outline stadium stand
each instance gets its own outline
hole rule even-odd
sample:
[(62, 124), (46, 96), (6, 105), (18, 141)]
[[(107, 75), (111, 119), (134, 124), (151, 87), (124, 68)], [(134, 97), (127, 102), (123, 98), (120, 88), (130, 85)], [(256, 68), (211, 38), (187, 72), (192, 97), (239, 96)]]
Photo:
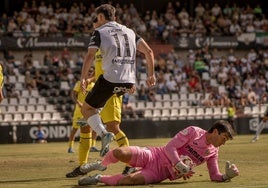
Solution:
[[(219, 51), (205, 46), (197, 49), (169, 50), (163, 53), (164, 49), (156, 49), (156, 73), (158, 78), (163, 78), (162, 82), (152, 89), (146, 91), (144, 100), (139, 100), (135, 94), (135, 110), (139, 112), (139, 118), (146, 118), (156, 120), (227, 118), (227, 107), (230, 102), (234, 102), (241, 115), (251, 115), (258, 116), (264, 113), (268, 100), (267, 95), (268, 65), (268, 54), (267, 49), (245, 49), (236, 51), (232, 48)], [(14, 87), (15, 91), (6, 87), (7, 92), (17, 92), (20, 96), (11, 95), (1, 103), (1, 125), (36, 123), (70, 123), (72, 115), (73, 103), (70, 96), (70, 92), (75, 82), (79, 77), (81, 66), (81, 59), (78, 58), (84, 50), (70, 50), (69, 62), (64, 62), (60, 51), (53, 51), (48, 48), (48, 53), (39, 53), (24, 51), (8, 50), (4, 52), (2, 60), (6, 68), (5, 76)], [(244, 13), (245, 6), (237, 7), (241, 10), (237, 16), (240, 32), (232, 32), (232, 21), (234, 14), (226, 15), (223, 6), (221, 12), (225, 20), (220, 16), (214, 16), (215, 22), (208, 24), (206, 14), (200, 17), (188, 10), (186, 21), (180, 17), (181, 10), (165, 10), (158, 14), (152, 11), (145, 17), (141, 14), (137, 15), (139, 19), (127, 19), (128, 15), (119, 15), (119, 21), (132, 27), (148, 41), (164, 45), (172, 46), (174, 41), (177, 42), (179, 37), (214, 36), (221, 36), (225, 37), (236, 36), (242, 33), (250, 34), (259, 32), (264, 33), (268, 31), (268, 23), (266, 14), (259, 14), (254, 12), (255, 5), (251, 6), (251, 11)], [(57, 16), (49, 19), (39, 12), (35, 12), (31, 20), (27, 20), (27, 15), (33, 15), (32, 10), (23, 8), (19, 11), (24, 17), (22, 22), (18, 21), (20, 15), (9, 15), (9, 19), (0, 21), (7, 29), (0, 32), (0, 37), (17, 37), (13, 35), (20, 35), (24, 37), (35, 36), (49, 37), (80, 36), (86, 36), (92, 29), (91, 16), (85, 16), (85, 12), (78, 12), (86, 18), (80, 21), (85, 28), (79, 30), (72, 22), (65, 23), (75, 31), (68, 33), (66, 28), (59, 27), (54, 31), (50, 30), (54, 22), (58, 22), (63, 14), (54, 10)], [(137, 61), (138, 81), (138, 87), (146, 82), (146, 76), (143, 57), (138, 54)], [(246, 97), (248, 90), (245, 83), (249, 83), (259, 97), (256, 106), (250, 106)], [(201, 84), (201, 90), (197, 91), (190, 88), (189, 79), (194, 71), (197, 76), (194, 84)], [(25, 86), (25, 77), (28, 70), (37, 86), (30, 89)], [(177, 90), (170, 90), (167, 85), (169, 78), (175, 79)], [(197, 59), (203, 61), (205, 69), (202, 73), (196, 67)], [(238, 96), (231, 96), (231, 81), (236, 85)], [(226, 82), (219, 78), (219, 70), (223, 70), (228, 76)], [(30, 31), (24, 32), (19, 30), (26, 27), (27, 21), (34, 24), (28, 27)], [(166, 26), (161, 29), (157, 24), (159, 20), (163, 20)], [(252, 22), (254, 27), (251, 32), (246, 26), (248, 22)], [(138, 20), (145, 22), (145, 32), (139, 27), (143, 24)], [(46, 27), (36, 21), (39, 15), (41, 23), (46, 22)], [(212, 13), (213, 2), (207, 11)], [(224, 21), (227, 25), (223, 28), (220, 21)], [(15, 25), (11, 26), (12, 19), (15, 19)], [(150, 93), (154, 93), (154, 99), (150, 98)], [(131, 14), (129, 10), (124, 14)], [(246, 80), (249, 74), (250, 80)], [(35, 29), (39, 27), (39, 32)], [(260, 83), (258, 87), (256, 82)]]

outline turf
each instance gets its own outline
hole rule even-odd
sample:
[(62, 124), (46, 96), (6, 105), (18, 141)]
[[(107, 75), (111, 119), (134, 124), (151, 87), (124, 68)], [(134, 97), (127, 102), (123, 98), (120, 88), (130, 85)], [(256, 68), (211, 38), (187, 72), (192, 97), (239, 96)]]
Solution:
[[(78, 178), (73, 178), (69, 179), (65, 178), (65, 174), (70, 171), (78, 165), (78, 155), (77, 157), (78, 141), (75, 144), (76, 153), (72, 154), (67, 153), (68, 143), (27, 144), (20, 144), (0, 145), (0, 188), (74, 188), (78, 187), (77, 182)], [(234, 140), (227, 143), (221, 147), (219, 165), (221, 171), (224, 171), (225, 161), (229, 160), (237, 165), (240, 171), (240, 176), (235, 178), (230, 182), (219, 183), (211, 182), (205, 165), (200, 166), (195, 168), (195, 174), (191, 179), (186, 181), (182, 180), (177, 180), (172, 182), (168, 180), (161, 183), (152, 185), (136, 186), (134, 187), (166, 187), (171, 188), (175, 187), (186, 188), (190, 187), (207, 188), (237, 187), (242, 188), (246, 187), (251, 188), (268, 188), (268, 182), (267, 174), (268, 166), (268, 135), (263, 134), (258, 142), (254, 143), (249, 143), (253, 135), (245, 135), (237, 136)], [(131, 145), (147, 146), (153, 146), (164, 145), (169, 139), (157, 138), (159, 139), (136, 139), (130, 140)], [(125, 164), (119, 163), (112, 165), (103, 173), (108, 174), (121, 173)], [(89, 161), (95, 160), (100, 158), (98, 153), (90, 153)], [(97, 142), (97, 146), (100, 147), (100, 142)], [(100, 184), (99, 187), (104, 187), (104, 184)], [(113, 142), (112, 147), (116, 146)]]

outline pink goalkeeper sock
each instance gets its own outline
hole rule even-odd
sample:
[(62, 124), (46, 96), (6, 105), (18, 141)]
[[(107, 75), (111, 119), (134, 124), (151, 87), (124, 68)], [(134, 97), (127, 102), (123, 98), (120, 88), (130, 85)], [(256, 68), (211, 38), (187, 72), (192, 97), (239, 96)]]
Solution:
[(114, 157), (113, 152), (112, 150), (107, 153), (102, 161), (102, 165), (104, 166), (108, 166), (109, 164), (118, 162), (119, 160), (118, 159)]
[(103, 175), (100, 180), (100, 182), (101, 182), (107, 185), (115, 185), (113, 186), (117, 185), (120, 180), (125, 176), (121, 174), (116, 174), (118, 175)]

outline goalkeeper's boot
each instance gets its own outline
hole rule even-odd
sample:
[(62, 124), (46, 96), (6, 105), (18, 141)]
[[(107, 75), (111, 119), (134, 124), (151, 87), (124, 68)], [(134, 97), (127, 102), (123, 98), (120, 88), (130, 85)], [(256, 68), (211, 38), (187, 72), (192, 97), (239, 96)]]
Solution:
[(68, 178), (71, 178), (76, 177), (81, 175), (85, 175), (88, 174), (80, 171), (80, 166), (76, 167), (72, 172), (66, 174), (67, 179)]
[(103, 177), (99, 174), (95, 174), (94, 176), (91, 176), (80, 178), (78, 181), (79, 186), (91, 185), (95, 185), (100, 182), (100, 178)]
[(81, 126), (86, 126), (87, 124), (87, 123), (86, 119), (82, 118), (80, 119), (78, 119), (76, 123), (80, 126), (83, 127)]
[(136, 172), (139, 170), (137, 168), (133, 167), (126, 166), (123, 171), (122, 174), (123, 175), (128, 175)]
[(109, 151), (109, 147), (110, 143), (114, 140), (115, 137), (113, 133), (109, 132), (107, 133), (103, 136), (102, 137), (101, 139), (102, 147), (100, 151), (100, 155), (101, 157), (105, 156), (105, 154)]
[(90, 172), (94, 170), (104, 171), (108, 168), (105, 166), (103, 166), (101, 165), (101, 161), (96, 161), (98, 162), (94, 162), (81, 165), (80, 170), (82, 173), (86, 173)]

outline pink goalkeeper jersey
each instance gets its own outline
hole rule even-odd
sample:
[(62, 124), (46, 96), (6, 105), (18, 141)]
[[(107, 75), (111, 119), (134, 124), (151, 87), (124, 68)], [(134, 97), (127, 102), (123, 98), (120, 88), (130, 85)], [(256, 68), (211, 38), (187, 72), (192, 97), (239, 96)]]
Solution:
[(210, 144), (207, 144), (205, 135), (207, 131), (195, 126), (191, 126), (177, 133), (173, 138), (166, 146), (149, 148), (152, 152), (160, 158), (161, 164), (167, 167), (169, 171), (171, 176), (169, 179), (173, 180), (178, 178), (175, 174), (173, 168), (175, 164), (182, 160), (187, 164), (193, 167), (197, 166), (207, 161), (207, 165), (209, 172), (210, 178), (214, 181), (222, 181), (222, 175), (219, 170), (218, 165), (218, 153), (219, 149)]

